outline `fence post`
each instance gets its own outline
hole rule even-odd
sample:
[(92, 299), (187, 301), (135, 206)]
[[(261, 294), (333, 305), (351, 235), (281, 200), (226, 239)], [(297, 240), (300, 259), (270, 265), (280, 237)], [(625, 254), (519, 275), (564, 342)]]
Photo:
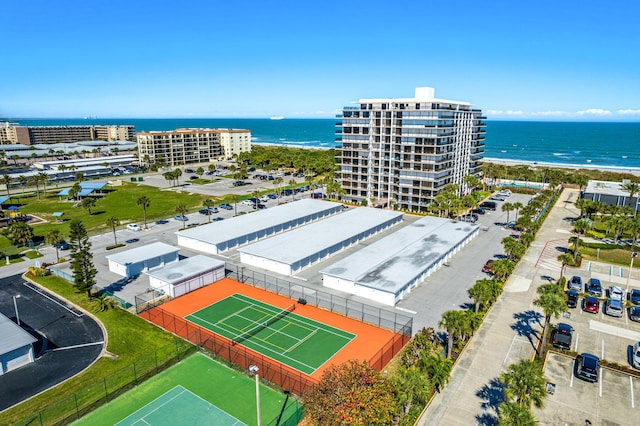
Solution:
[(106, 377), (104, 377), (103, 380), (104, 387), (105, 393), (105, 400), (107, 403), (108, 399), (108, 391), (106, 381)]
[(75, 392), (73, 393), (76, 410), (76, 413), (77, 419), (80, 419), (78, 405), (76, 393)]

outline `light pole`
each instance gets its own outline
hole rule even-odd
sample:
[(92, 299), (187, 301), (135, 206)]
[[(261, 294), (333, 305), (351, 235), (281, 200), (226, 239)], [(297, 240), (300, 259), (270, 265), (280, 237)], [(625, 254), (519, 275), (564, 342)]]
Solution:
[(629, 274), (628, 275), (626, 283), (626, 292), (628, 292), (630, 280), (631, 275), (633, 266), (634, 259), (637, 257), (638, 253), (636, 252), (632, 252), (631, 257)]
[(254, 374), (255, 375), (256, 387), (256, 396), (257, 418), (257, 426), (261, 426), (261, 421), (260, 402), (259, 379), (258, 372), (259, 368), (255, 365), (250, 365), (249, 368), (250, 373)]
[(21, 295), (14, 295), (13, 298), (14, 308), (16, 316), (17, 324), (19, 326), (21, 325), (19, 317), (19, 314), (17, 306), (17, 299), (21, 297)]

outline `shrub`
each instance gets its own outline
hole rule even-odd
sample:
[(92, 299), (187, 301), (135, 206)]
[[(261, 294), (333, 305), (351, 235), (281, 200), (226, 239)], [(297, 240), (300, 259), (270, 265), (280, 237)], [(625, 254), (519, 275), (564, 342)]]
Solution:
[(28, 268), (29, 275), (30, 273), (32, 276), (41, 277), (47, 276), (49, 273), (47, 269), (39, 267), (32, 266)]

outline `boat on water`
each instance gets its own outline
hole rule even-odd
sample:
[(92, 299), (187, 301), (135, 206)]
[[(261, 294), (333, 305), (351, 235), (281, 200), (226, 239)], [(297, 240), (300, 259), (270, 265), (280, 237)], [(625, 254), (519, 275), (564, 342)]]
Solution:
[(282, 116), (271, 116), (270, 119), (273, 120), (281, 120), (285, 118)]

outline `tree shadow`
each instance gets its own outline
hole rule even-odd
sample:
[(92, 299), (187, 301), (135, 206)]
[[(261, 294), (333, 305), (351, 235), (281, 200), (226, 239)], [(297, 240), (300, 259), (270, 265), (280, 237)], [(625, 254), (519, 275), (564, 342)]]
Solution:
[(511, 325), (511, 328), (519, 335), (527, 338), (534, 349), (537, 348), (533, 338), (539, 339), (538, 331), (534, 328), (534, 324), (542, 325), (543, 316), (538, 312), (533, 310), (529, 310), (524, 312), (516, 313), (513, 315), (516, 322)]
[(546, 275), (542, 275), (539, 277), (543, 280), (550, 282), (554, 282), (555, 280), (555, 278), (551, 276)]
[(103, 291), (107, 291), (113, 293), (117, 291), (121, 291), (126, 285), (134, 281), (139, 275), (137, 275), (130, 277), (126, 277), (112, 283), (102, 289)]
[(504, 386), (497, 378), (493, 378), (489, 383), (484, 385), (476, 392), (476, 396), (483, 400), (481, 406), (484, 411), (482, 414), (476, 416), (477, 424), (487, 426), (493, 426), (498, 424), (498, 419), (496, 414), (498, 411), (498, 407), (504, 400)]

